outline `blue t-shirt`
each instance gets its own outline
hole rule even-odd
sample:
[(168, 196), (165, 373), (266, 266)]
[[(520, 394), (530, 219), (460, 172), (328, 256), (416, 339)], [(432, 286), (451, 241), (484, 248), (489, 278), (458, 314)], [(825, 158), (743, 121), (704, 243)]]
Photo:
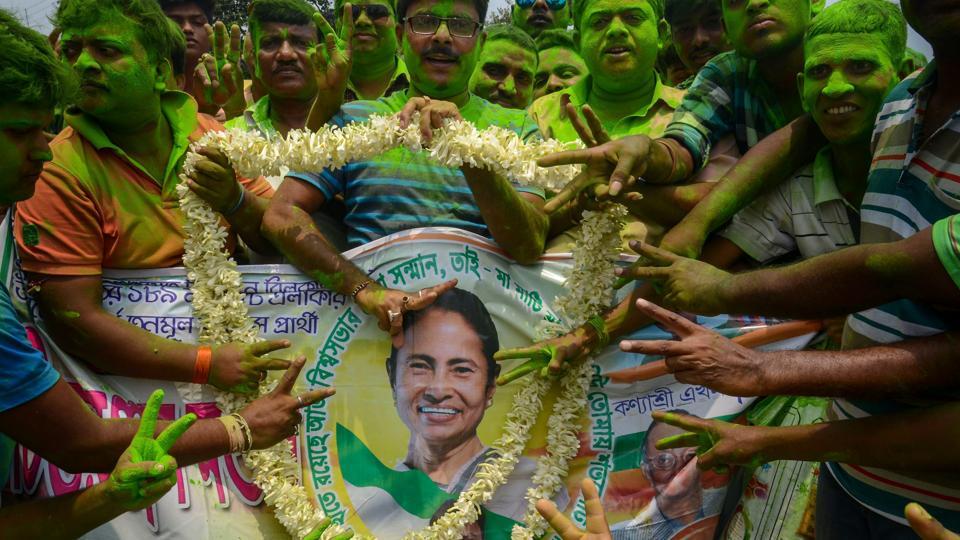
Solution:
[[(4, 412), (30, 401), (49, 390), (59, 380), (59, 374), (29, 342), (26, 333), (17, 316), (8, 291), (4, 285), (0, 284), (0, 412)], [(8, 475), (13, 454), (13, 442), (0, 433), (0, 485), (4, 484)]]

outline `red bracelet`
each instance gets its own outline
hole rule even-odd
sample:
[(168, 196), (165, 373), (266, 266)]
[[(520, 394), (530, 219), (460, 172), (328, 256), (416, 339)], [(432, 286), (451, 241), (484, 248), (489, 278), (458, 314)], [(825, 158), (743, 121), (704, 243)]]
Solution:
[(198, 346), (192, 382), (198, 384), (206, 384), (209, 379), (212, 361), (213, 352), (211, 347), (206, 345)]

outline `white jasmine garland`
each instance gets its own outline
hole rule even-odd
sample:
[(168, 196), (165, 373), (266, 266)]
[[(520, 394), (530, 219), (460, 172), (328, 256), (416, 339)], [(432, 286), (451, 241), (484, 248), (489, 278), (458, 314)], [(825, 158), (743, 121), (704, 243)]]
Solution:
[[(396, 117), (375, 115), (367, 123), (354, 123), (341, 128), (327, 126), (317, 132), (293, 131), (285, 137), (268, 141), (255, 132), (231, 131), (209, 132), (191, 148), (215, 147), (226, 155), (239, 175), (281, 177), (289, 170), (337, 169), (350, 162), (371, 158), (403, 145), (413, 151), (424, 150), (416, 120), (402, 130)], [(220, 216), (183, 183), (178, 188), (186, 232), (184, 261), (193, 293), (193, 308), (200, 324), (200, 342), (218, 344), (231, 342), (252, 343), (258, 340), (258, 330), (249, 317), (242, 293), (242, 277), (235, 263), (225, 251), (227, 233)], [(447, 121), (442, 129), (435, 131), (429, 150), (431, 158), (448, 167), (472, 166), (483, 168), (520, 183), (558, 191), (578, 174), (579, 166), (539, 168), (534, 161), (541, 156), (577, 146), (551, 140), (524, 143), (514, 132), (494, 126), (481, 131), (470, 123)], [(478, 466), (475, 481), (459, 495), (454, 505), (436, 522), (422, 531), (408, 534), (407, 539), (460, 539), (466, 526), (478, 520), (480, 509), (509, 477), (522, 455), (542, 406), (542, 398), (553, 382), (537, 374), (522, 380), (500, 438), (492, 444), (493, 455)], [(566, 324), (546, 329), (541, 335), (567, 331), (606, 309), (613, 297), (614, 265), (619, 253), (619, 231), (627, 211), (620, 205), (608, 204), (602, 211), (584, 212), (583, 236), (574, 249), (574, 267), (565, 285), (569, 294), (556, 303)], [(527, 527), (514, 527), (513, 538), (532, 538), (544, 533), (546, 524), (532, 506), (541, 498), (552, 498), (562, 486), (570, 460), (580, 449), (576, 426), (586, 403), (586, 393), (593, 367), (590, 359), (567, 372), (561, 382), (561, 394), (548, 421), (547, 455), (540, 459), (532, 488), (528, 492)], [(300, 484), (297, 463), (293, 460), (288, 441), (268, 449), (248, 453), (246, 462), (281, 524), (296, 538), (302, 538), (324, 517)], [(222, 392), (216, 400), (224, 414), (238, 410), (251, 400)], [(192, 150), (185, 161), (184, 176), (192, 172), (198, 156)], [(345, 529), (333, 526), (322, 537), (327, 540)]]

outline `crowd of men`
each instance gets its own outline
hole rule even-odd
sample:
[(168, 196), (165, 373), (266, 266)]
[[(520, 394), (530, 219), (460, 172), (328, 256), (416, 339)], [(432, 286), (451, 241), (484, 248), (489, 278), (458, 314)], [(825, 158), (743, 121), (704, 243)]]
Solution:
[[(285, 341), (205, 347), (164, 339), (111, 315), (101, 305), (103, 270), (181, 267), (185, 236), (176, 188), (187, 147), (209, 130), (244, 129), (272, 139), (296, 130), (366, 121), (373, 114), (397, 114), (405, 125), (417, 120), (426, 140), (449, 119), (509, 129), (525, 140), (581, 141), (586, 148), (544, 157), (540, 166), (582, 163), (585, 171), (560, 193), (548, 193), (468, 165), (455, 169), (438, 166), (426, 153), (399, 149), (337, 170), (291, 171), (276, 189), (263, 178), (240, 178), (222, 153), (207, 148), (187, 184), (229, 223), (228, 245), (240, 260), (286, 260), (326, 287), (349, 296), (402, 346), (405, 313), (428, 306), (456, 284), (446, 282), (413, 294), (380, 286), (341, 253), (395, 232), (429, 226), (457, 227), (490, 238), (521, 265), (535, 262), (546, 252), (567, 252), (581, 236), (581, 213), (613, 200), (630, 210), (622, 235), (624, 251), (640, 253), (638, 264), (619, 270), (622, 283), (641, 280), (630, 296), (593, 323), (546, 342), (498, 354), (557, 371), (592, 354), (612, 337), (624, 351), (661, 355), (677, 380), (737, 396), (805, 396), (831, 398), (826, 423), (746, 426), (667, 412), (654, 417), (682, 433), (655, 442), (656, 449), (695, 447), (700, 468), (794, 460), (820, 462), (815, 516), (817, 538), (957, 538), (943, 528), (960, 530), (958, 316), (960, 289), (960, 92), (950, 89), (960, 76), (960, 7), (946, 0), (841, 0), (826, 7), (824, 0), (515, 0), (510, 23), (485, 25), (487, 0), (335, 0), (332, 25), (305, 0), (252, 0), (246, 29), (213, 20), (213, 0), (59, 0), (51, 36), (40, 36), (0, 9), (0, 209), (10, 222), (19, 262), (50, 335), (59, 348), (105, 373), (155, 380), (201, 382), (229, 392), (250, 393), (269, 370), (286, 370), (278, 388), (229, 418), (176, 422), (99, 419), (28, 341), (5, 286), (0, 292), (0, 432), (68, 471), (112, 471), (108, 481), (76, 494), (0, 509), (0, 537), (75, 537), (123, 512), (148, 507), (172, 486), (175, 468), (241, 449), (268, 447), (296, 432), (300, 410), (332, 392), (290, 393), (304, 361), (266, 356), (290, 345)], [(824, 350), (766, 353), (743, 348), (666, 309), (702, 314), (748, 314), (825, 321)], [(577, 531), (549, 502), (538, 506), (563, 538), (609, 538), (594, 485), (586, 481), (588, 532)], [(677, 335), (673, 341), (619, 341), (653, 321)], [(908, 24), (932, 45), (932, 63), (905, 46)], [(246, 445), (232, 435), (239, 424), (252, 434)], [(529, 365), (499, 377), (504, 384), (529, 371)]]

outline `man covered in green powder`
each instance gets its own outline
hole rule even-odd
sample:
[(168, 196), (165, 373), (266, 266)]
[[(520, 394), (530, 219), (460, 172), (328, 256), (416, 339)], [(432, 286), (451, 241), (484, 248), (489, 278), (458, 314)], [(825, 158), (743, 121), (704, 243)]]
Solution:
[[(309, 215), (331, 198), (343, 194), (348, 211), (346, 219), (348, 242), (351, 248), (398, 231), (425, 226), (453, 226), (492, 238), (512, 257), (523, 264), (533, 262), (542, 254), (549, 221), (542, 210), (542, 190), (522, 187), (489, 172), (466, 165), (458, 169), (443, 168), (429, 158), (429, 153), (398, 148), (376, 157), (335, 170), (289, 173), (263, 218), (263, 233), (302, 271), (332, 289), (352, 296), (366, 312), (376, 316), (382, 329), (402, 340), (402, 312), (424, 307), (453, 282), (414, 295), (381, 287), (333, 248), (311, 222)], [(411, 89), (374, 101), (361, 101), (345, 104), (329, 123), (338, 126), (364, 121), (373, 114), (399, 114), (401, 123), (409, 123), (414, 113), (419, 113), (420, 128), (426, 142), (444, 119), (467, 120), (481, 130), (493, 125), (511, 130), (526, 140), (539, 136), (537, 128), (524, 111), (505, 109), (469, 92), (468, 83), (477, 62), (479, 33), (487, 10), (486, 0), (404, 0), (398, 3), (398, 15), (404, 23), (396, 29), (410, 77)]]
[[(292, 129), (302, 129), (306, 124), (314, 99), (318, 99), (318, 81), (310, 55), (317, 48), (319, 31), (314, 22), (316, 10), (303, 0), (257, 0), (252, 3), (248, 21), (255, 65), (251, 69), (267, 93), (239, 116), (228, 121), (224, 126), (229, 129), (255, 130), (265, 137), (284, 136)], [(343, 88), (333, 89), (336, 94), (342, 94)], [(339, 95), (331, 97), (337, 103)]]
[[(152, 506), (177, 482), (176, 468), (230, 453), (231, 441), (224, 423), (214, 418), (199, 420), (191, 413), (174, 422), (158, 419), (164, 394), (158, 390), (147, 401), (139, 422), (133, 418), (101, 419), (30, 342), (5, 285), (0, 282), (0, 485), (5, 484), (16, 441), (68, 473), (113, 472), (90, 488), (51, 499), (37, 500), (0, 509), (0, 530), (5, 538), (75, 538), (124, 513)], [(44, 128), (53, 121), (55, 107), (73, 98), (77, 83), (68, 67), (58, 61), (44, 36), (23, 26), (6, 12), (0, 9), (0, 93), (6, 98), (0, 106), (0, 219), (7, 220), (9, 207), (32, 197), (45, 162), (52, 158)], [(290, 436), (300, 417), (299, 409), (332, 394), (332, 389), (302, 394), (299, 400), (282, 389), (257, 399), (239, 412), (251, 429), (255, 448), (267, 448)], [(285, 374), (291, 383), (304, 365), (300, 360)], [(0, 237), (0, 251), (10, 255), (12, 239)], [(2, 261), (4, 276), (10, 260), (5, 256)]]
[[(405, 63), (398, 53), (399, 44), (397, 30), (398, 20), (395, 0), (360, 0), (351, 3), (351, 15), (354, 27), (352, 38), (352, 65), (344, 97), (345, 102), (377, 99), (408, 88), (409, 80)], [(342, 0), (338, 0), (335, 4), (335, 12), (337, 16), (337, 29), (341, 37), (345, 39), (349, 21), (344, 15)]]
[[(101, 305), (102, 270), (181, 266), (184, 247), (183, 216), (178, 206), (179, 173), (189, 145), (208, 131), (223, 128), (208, 116), (197, 113), (196, 103), (188, 94), (164, 89), (170, 70), (170, 50), (184, 39), (153, 0), (65, 0), (60, 4), (54, 21), (61, 30), (61, 58), (80, 78), (80, 95), (66, 115), (67, 128), (51, 143), (53, 159), (46, 163), (37, 186), (37, 196), (16, 206), (15, 232), (20, 260), (51, 336), (64, 351), (89, 362), (105, 373), (135, 377), (191, 382), (201, 348), (156, 336), (109, 313)], [(187, 185), (225, 216), (229, 226), (228, 247), (234, 249), (238, 232), (251, 247), (270, 249), (259, 234), (259, 224), (272, 188), (261, 178), (250, 180), (236, 177), (227, 159), (218, 152), (202, 150), (203, 156)], [(271, 341), (269, 346), (232, 344), (215, 347), (208, 382), (225, 391), (251, 392), (267, 369), (286, 368), (288, 362), (259, 356), (285, 345)]]
[(534, 82), (534, 100), (569, 87), (580, 81), (588, 72), (586, 65), (580, 55), (577, 39), (569, 32), (564, 30), (547, 30), (540, 34), (536, 41), (538, 49), (538, 67)]
[(504, 107), (524, 110), (530, 105), (533, 96), (534, 78), (538, 65), (536, 45), (531, 37), (521, 30), (511, 25), (500, 24), (487, 27), (482, 34), (480, 45), (480, 55), (470, 83), (470, 91), (474, 94)]
[(511, 16), (513, 25), (522, 30), (535, 39), (544, 31), (553, 29), (566, 30), (571, 23), (572, 5), (572, 0), (515, 0), (511, 8)]

